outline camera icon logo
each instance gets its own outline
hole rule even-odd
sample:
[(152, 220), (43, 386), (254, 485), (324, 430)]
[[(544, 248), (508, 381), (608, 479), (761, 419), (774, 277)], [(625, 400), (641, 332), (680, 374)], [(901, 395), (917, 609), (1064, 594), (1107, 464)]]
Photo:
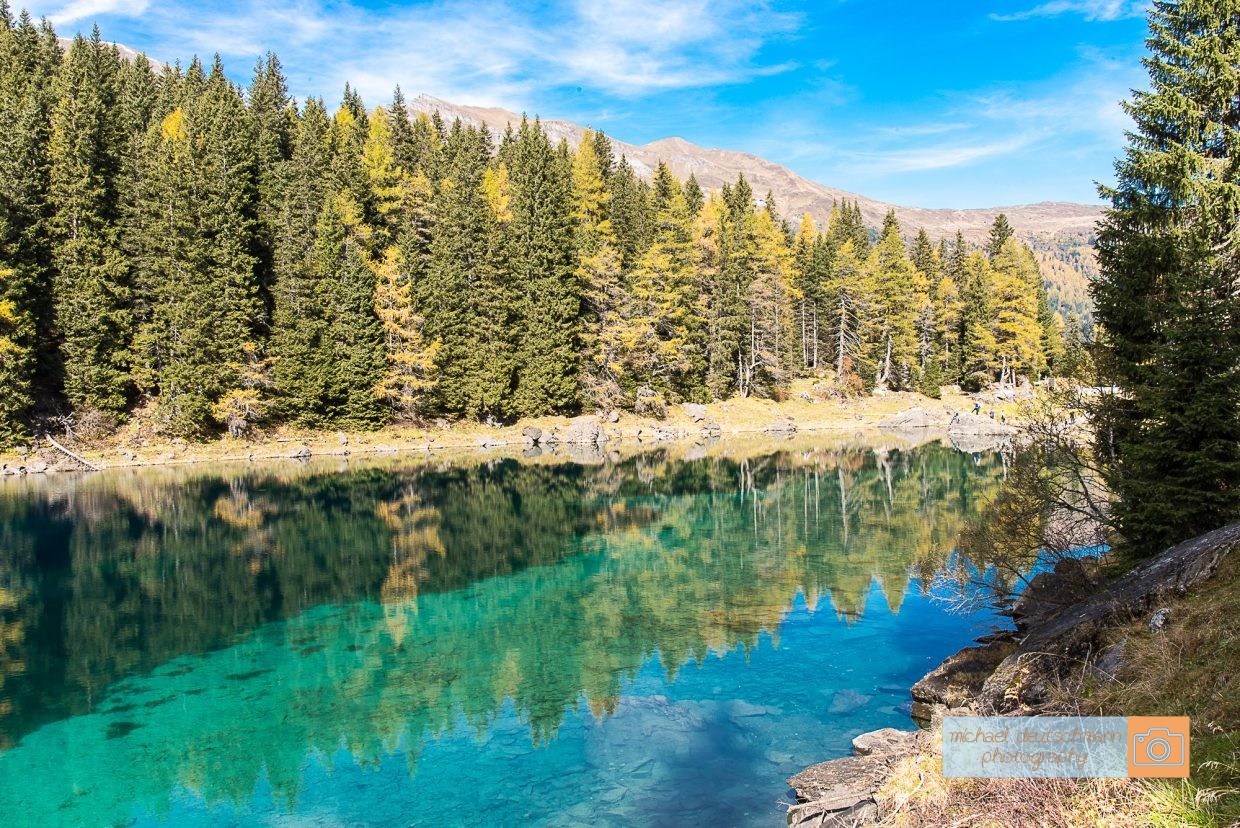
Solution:
[(1138, 778), (1187, 778), (1190, 768), (1190, 723), (1187, 717), (1164, 716), (1160, 717), (1127, 717), (1128, 753), (1128, 776)]
[(1146, 732), (1135, 734), (1132, 738), (1132, 749), (1131, 760), (1134, 765), (1144, 766), (1180, 767), (1185, 764), (1184, 736), (1179, 733), (1173, 733), (1167, 728), (1150, 727)]

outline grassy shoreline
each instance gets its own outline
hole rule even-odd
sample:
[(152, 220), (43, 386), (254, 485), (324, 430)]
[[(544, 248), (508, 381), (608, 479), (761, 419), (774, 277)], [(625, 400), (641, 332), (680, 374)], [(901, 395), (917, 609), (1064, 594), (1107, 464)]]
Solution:
[[(281, 428), (246, 439), (224, 436), (210, 442), (191, 442), (161, 437), (140, 420), (131, 421), (109, 437), (91, 441), (59, 437), (60, 442), (101, 469), (291, 458), (299, 456), (344, 456), (399, 453), (435, 453), (447, 449), (471, 450), (523, 449), (530, 444), (521, 432), (527, 427), (564, 430), (573, 418), (562, 416), (536, 417), (497, 427), (469, 421), (432, 425), (398, 424), (367, 432)], [(799, 432), (877, 432), (882, 420), (914, 407), (945, 409), (954, 412), (972, 412), (975, 400), (982, 401), (984, 413), (992, 410), (1012, 421), (1017, 415), (1017, 403), (993, 403), (993, 395), (946, 393), (938, 400), (908, 391), (868, 397), (820, 400), (812, 397), (807, 384), (794, 386), (792, 397), (782, 402), (752, 398), (736, 398), (702, 405), (706, 416), (697, 421), (678, 405), (663, 420), (622, 412), (614, 424), (602, 418), (610, 449), (620, 444), (647, 447), (671, 442), (700, 440), (706, 423), (718, 425), (718, 439), (750, 438), (775, 432), (775, 423), (789, 423)], [(41, 458), (53, 468), (64, 458), (48, 447), (0, 451), (0, 464), (25, 465)]]

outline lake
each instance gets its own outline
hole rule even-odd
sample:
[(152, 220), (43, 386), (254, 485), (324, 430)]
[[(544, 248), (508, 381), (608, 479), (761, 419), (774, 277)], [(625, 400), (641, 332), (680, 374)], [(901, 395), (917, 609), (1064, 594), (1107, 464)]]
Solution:
[(0, 812), (6, 825), (781, 825), (791, 795), (784, 780), (808, 764), (848, 754), (851, 736), (882, 726), (910, 728), (908, 687), (943, 658), (996, 626), (993, 616), (952, 612), (933, 576), (952, 563), (955, 536), (999, 485), (1003, 459), (932, 444), (910, 448), (818, 443), (801, 438), (782, 447), (670, 450), (576, 462), (564, 458), (400, 457), (113, 472), (0, 481)]

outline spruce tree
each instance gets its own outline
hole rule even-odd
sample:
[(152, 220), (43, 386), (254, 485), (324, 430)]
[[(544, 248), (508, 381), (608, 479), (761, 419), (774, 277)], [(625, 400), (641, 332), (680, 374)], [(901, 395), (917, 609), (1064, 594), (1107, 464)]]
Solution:
[(1149, 90), (1135, 92), (1125, 108), (1136, 124), (1124, 156), (1116, 163), (1117, 185), (1100, 189), (1111, 203), (1098, 234), (1100, 277), (1092, 286), (1097, 318), (1104, 328), (1104, 382), (1118, 384), (1123, 393), (1107, 396), (1100, 411), (1099, 448), (1110, 461), (1109, 484), (1120, 499), (1114, 513), (1128, 550), (1149, 554), (1240, 517), (1240, 292), (1236, 291), (1240, 262), (1240, 105), (1240, 5), (1234, 0), (1155, 0), (1149, 13)]
[[(503, 416), (502, 404), (508, 392), (512, 369), (499, 338), (510, 326), (511, 302), (491, 303), (495, 297), (495, 277), (490, 256), (497, 220), (483, 192), (483, 180), (490, 158), (489, 139), (473, 127), (466, 127), (455, 121), (443, 147), (441, 163), (444, 176), (437, 183), (432, 202), (433, 227), (425, 278), (414, 290), (420, 312), (426, 317), (426, 338), (439, 342), (439, 380), (434, 402), (443, 413), (476, 416)], [(489, 353), (503, 360), (488, 359)]]
[(237, 89), (228, 81), (217, 56), (209, 77), (199, 82), (192, 64), (186, 89), (200, 91), (151, 128), (146, 145), (140, 210), (144, 215), (136, 276), (144, 315), (135, 337), (135, 376), (141, 390), (156, 398), (160, 427), (183, 436), (208, 434), (218, 423), (211, 409), (228, 393), (241, 389), (263, 314), (256, 269), (255, 245), (256, 207), (252, 124)]
[(582, 290), (578, 279), (572, 197), (572, 173), (568, 163), (552, 147), (539, 121), (521, 123), (512, 158), (512, 220), (508, 228), (511, 239), (508, 281), (519, 290), (517, 297), (518, 318), (516, 336), (517, 382), (508, 412), (512, 416), (531, 416), (572, 411), (578, 404), (577, 381)]
[(0, 298), (10, 319), (5, 336), (9, 345), (0, 374), (0, 395), (6, 399), (0, 409), (0, 442), (11, 442), (25, 435), (36, 389), (36, 379), (41, 381), (43, 393), (54, 391), (56, 369), (52, 325), (52, 254), (49, 221), (51, 216), (48, 145), (51, 111), (55, 100), (52, 85), (61, 57), (55, 34), (48, 24), (36, 25), (26, 11), (14, 22), (6, 2), (0, 5), (0, 271), (5, 272)]
[(331, 366), (324, 349), (328, 340), (327, 317), (311, 262), (320, 212), (329, 192), (330, 148), (327, 141), (331, 122), (321, 100), (311, 99), (298, 120), (292, 138), (291, 159), (279, 167), (280, 189), (273, 261), (274, 280), (273, 293), (274, 313), (270, 349), (275, 359), (273, 371), (277, 411), (282, 418), (304, 426), (317, 423), (319, 402), (326, 394)]
[(70, 47), (57, 80), (57, 102), (52, 116), (50, 185), (55, 214), (51, 224), (55, 240), (55, 316), (61, 340), (65, 396), (74, 408), (100, 411), (117, 417), (125, 412), (130, 400), (129, 351), (134, 331), (129, 266), (120, 243), (121, 179), (128, 142), (120, 104), (120, 59), (114, 47), (102, 43), (97, 27), (89, 41), (79, 36)]
[(999, 213), (993, 222), (985, 248), (988, 259), (993, 261), (1000, 252), (1006, 242), (1014, 236), (1014, 231), (1004, 213)]

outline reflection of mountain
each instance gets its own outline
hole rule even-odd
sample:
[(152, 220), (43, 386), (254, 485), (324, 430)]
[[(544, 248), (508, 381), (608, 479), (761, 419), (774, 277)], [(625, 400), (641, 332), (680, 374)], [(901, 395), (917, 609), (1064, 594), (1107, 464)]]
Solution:
[[(344, 740), (355, 757), (373, 756), (399, 742), (413, 754), (425, 737), (451, 730), (460, 716), (481, 729), (510, 702), (538, 740), (549, 739), (583, 697), (598, 714), (614, 707), (624, 681), (655, 653), (669, 672), (712, 651), (753, 646), (761, 630), (773, 632), (800, 590), (814, 603), (824, 596), (845, 619), (859, 614), (875, 578), (898, 609), (913, 565), (937, 565), (980, 496), (996, 482), (995, 465), (934, 445), (911, 452), (804, 452), (733, 461), (670, 461), (656, 454), (606, 466), (527, 466), (505, 461), (468, 468), (357, 471), (344, 475), (246, 471), (155, 485), (150, 479), (98, 477), (54, 498), (0, 496), (3, 722), (10, 744), (51, 719), (94, 711), (101, 741), (80, 751), (138, 751), (132, 784), (166, 794), (177, 782), (210, 797), (246, 795), (260, 775), (292, 797), (307, 747), (329, 754)], [(257, 629), (258, 635), (203, 659), (195, 656)], [(238, 744), (229, 734), (257, 727), (269, 734)], [(103, 693), (113, 682), (154, 669), (154, 673)]]

